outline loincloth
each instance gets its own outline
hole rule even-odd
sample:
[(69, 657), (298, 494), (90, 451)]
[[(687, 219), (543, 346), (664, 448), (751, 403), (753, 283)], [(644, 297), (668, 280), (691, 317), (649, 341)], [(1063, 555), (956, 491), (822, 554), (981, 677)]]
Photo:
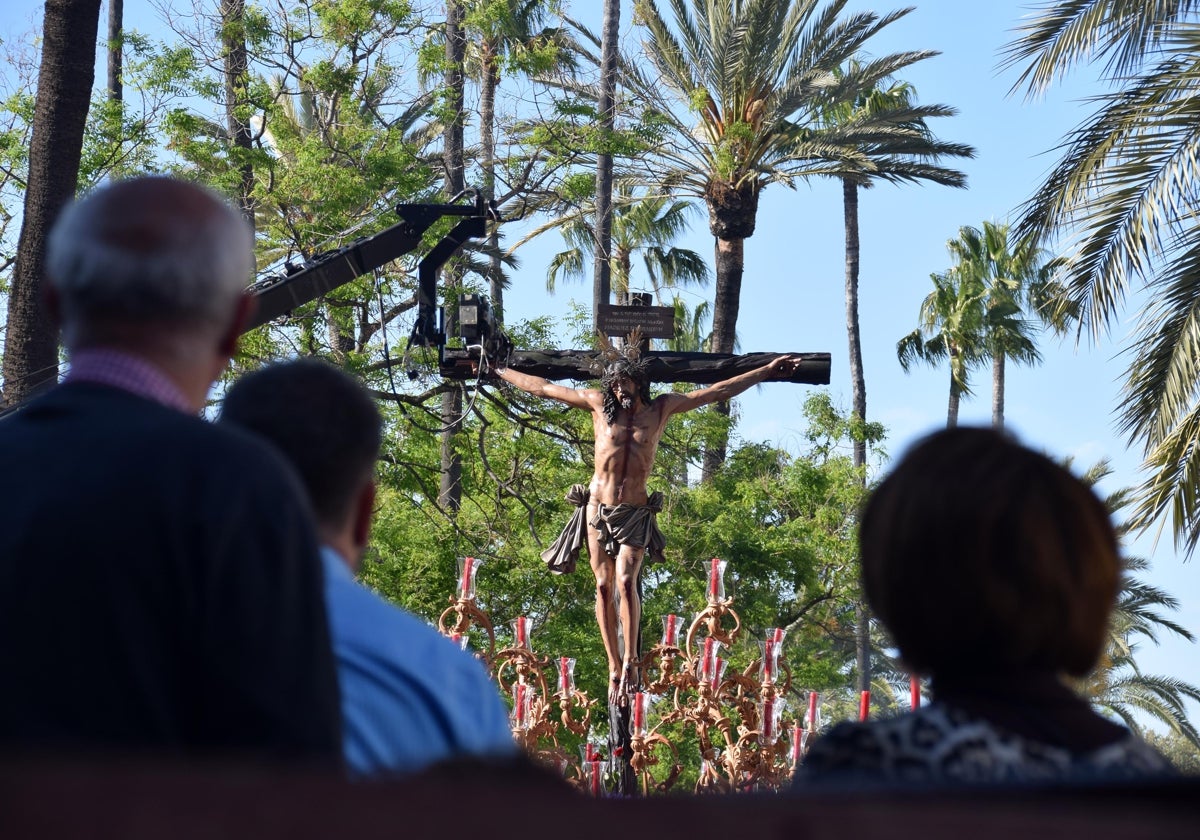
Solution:
[(557, 574), (571, 573), (575, 570), (580, 552), (588, 545), (587, 529), (589, 524), (598, 532), (602, 549), (610, 556), (615, 557), (622, 545), (645, 549), (650, 563), (664, 561), (665, 537), (657, 525), (657, 514), (663, 509), (663, 492), (657, 491), (650, 495), (645, 505), (618, 504), (614, 505), (598, 504), (596, 516), (588, 523), (586, 510), (591, 495), (585, 484), (572, 485), (565, 499), (577, 508), (553, 545), (540, 554), (551, 572)]

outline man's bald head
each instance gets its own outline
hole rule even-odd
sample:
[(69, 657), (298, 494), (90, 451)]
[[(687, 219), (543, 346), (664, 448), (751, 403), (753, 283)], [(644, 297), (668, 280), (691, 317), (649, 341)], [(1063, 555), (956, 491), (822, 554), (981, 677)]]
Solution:
[(220, 196), (200, 186), (169, 177), (149, 176), (105, 185), (63, 211), (49, 236), (47, 258), (48, 277), (57, 294), (64, 326), (112, 323), (226, 328), (254, 271), (251, 228)]

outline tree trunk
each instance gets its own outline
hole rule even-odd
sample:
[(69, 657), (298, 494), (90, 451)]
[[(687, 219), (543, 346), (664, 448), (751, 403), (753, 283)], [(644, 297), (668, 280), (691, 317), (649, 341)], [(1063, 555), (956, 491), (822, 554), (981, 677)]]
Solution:
[(856, 691), (860, 697), (862, 692), (870, 691), (872, 674), (870, 636), (870, 610), (861, 598), (855, 605), (855, 619), (856, 627), (855, 638), (856, 660)]
[[(497, 62), (497, 46), (493, 39), (483, 45), (484, 64), (480, 96), (480, 137), (482, 164), (483, 196), (489, 202), (495, 198), (495, 167), (496, 153), (494, 127), (495, 121), (495, 97), (500, 78)], [(504, 276), (499, 246), (499, 228), (497, 223), (489, 222), (486, 244), (489, 256), (488, 280), (491, 305), (497, 321), (503, 323)]]
[[(852, 414), (862, 422), (866, 421), (866, 394), (862, 355), (859, 307), (860, 242), (858, 212), (858, 185), (850, 179), (843, 179), (845, 242), (845, 285), (846, 319), (852, 392)], [(855, 468), (865, 467), (866, 442), (856, 438), (853, 443), (853, 464)]]
[[(846, 320), (852, 393), (852, 415), (862, 423), (866, 421), (866, 394), (862, 355), (859, 310), (860, 243), (858, 209), (858, 184), (845, 177), (842, 181), (843, 195), (845, 243), (845, 286)], [(872, 677), (870, 635), (870, 610), (860, 596), (855, 612), (856, 666), (858, 692), (869, 691)], [(857, 436), (853, 440), (853, 466), (860, 471), (860, 479), (865, 487), (866, 441)]]
[(245, 0), (220, 0), (226, 128), (231, 147), (230, 162), (239, 174), (237, 202), (241, 213), (253, 229), (255, 222), (253, 191), (254, 185), (254, 170), (251, 162), (252, 132), (247, 118), (242, 117), (247, 102), (249, 82), (248, 53), (245, 42), (244, 23)]
[(949, 397), (947, 420), (947, 428), (956, 428), (958, 424), (958, 420), (960, 395), (952, 380)]
[(1004, 405), (1006, 365), (1004, 352), (997, 352), (993, 358), (993, 386), (992, 409), (992, 426), (997, 429), (1004, 429)]
[[(715, 257), (716, 284), (713, 311), (711, 351), (715, 353), (732, 353), (735, 345), (736, 329), (744, 264), (744, 239), (718, 239), (716, 240)], [(705, 449), (701, 478), (706, 483), (711, 481), (716, 472), (725, 461), (728, 441), (727, 434), (722, 434), (721, 438)], [(725, 418), (730, 417), (730, 404), (726, 401), (713, 404), (713, 410)]]
[[(612, 223), (613, 160), (611, 155), (602, 151), (597, 157), (595, 192), (594, 255), (593, 322), (598, 328), (600, 307), (610, 302), (611, 290), (611, 274), (610, 255)], [(605, 0), (602, 21), (602, 41), (599, 92), (597, 107), (602, 139), (606, 149), (608, 135), (613, 131), (620, 10), (620, 0)]]
[(46, 238), (62, 207), (73, 199), (77, 186), (84, 130), (95, 76), (95, 57), (101, 0), (45, 0), (42, 53), (29, 156), (29, 167), (21, 230), (8, 299), (7, 334), (3, 358), (4, 404), (11, 405), (21, 402), (39, 388), (57, 380), (57, 332), (42, 303)]
[(109, 101), (120, 102), (123, 98), (122, 75), (123, 47), (123, 0), (109, 0), (107, 28), (107, 90)]
[[(461, 0), (448, 0), (446, 7), (445, 50), (445, 84), (450, 117), (446, 123), (443, 134), (444, 141), (443, 162), (445, 171), (444, 192), (448, 200), (461, 193), (465, 186), (464, 137), (464, 81), (465, 33), (463, 29), (464, 10)], [(443, 395), (441, 408), (442, 430), (440, 444), (440, 471), (439, 504), (452, 517), (461, 506), (461, 459), (454, 447), (454, 441), (462, 416), (462, 393), (457, 387)], [(447, 300), (445, 324), (446, 335), (453, 335), (455, 331), (457, 290), (461, 287), (461, 268), (456, 260), (451, 260), (443, 270), (443, 286)]]

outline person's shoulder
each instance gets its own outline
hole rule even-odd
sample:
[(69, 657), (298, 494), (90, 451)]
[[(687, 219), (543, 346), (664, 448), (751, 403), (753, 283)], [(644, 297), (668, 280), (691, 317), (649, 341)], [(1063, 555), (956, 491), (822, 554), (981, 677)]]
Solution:
[(897, 754), (919, 755), (937, 747), (960, 724), (943, 706), (929, 705), (919, 710), (894, 717), (869, 721), (839, 723), (816, 739), (805, 760), (805, 776), (809, 778), (819, 775), (844, 773), (850, 771), (867, 774), (882, 773), (891, 766)]
[(346, 569), (330, 569), (326, 553), (327, 605), (332, 639), (337, 657), (344, 663), (354, 662), (359, 669), (389, 674), (405, 683), (435, 683), (433, 692), (423, 692), (421, 696), (436, 697), (457, 708), (482, 708), (486, 702), (499, 705), (498, 693), (482, 664), (422, 619), (385, 599), (354, 579)]
[(422, 619), (384, 598), (353, 578), (349, 571), (330, 569), (326, 554), (326, 572), (331, 626), (337, 642), (364, 648), (378, 656), (416, 661), (423, 658), (436, 661), (444, 666), (474, 672), (478, 664), (469, 655), (455, 647), (451, 641)]
[(1173, 775), (1177, 772), (1170, 761), (1152, 746), (1133, 732), (1129, 732), (1120, 740), (1091, 752), (1084, 757), (1084, 764), (1095, 771), (1107, 775), (1117, 774), (1138, 776)]

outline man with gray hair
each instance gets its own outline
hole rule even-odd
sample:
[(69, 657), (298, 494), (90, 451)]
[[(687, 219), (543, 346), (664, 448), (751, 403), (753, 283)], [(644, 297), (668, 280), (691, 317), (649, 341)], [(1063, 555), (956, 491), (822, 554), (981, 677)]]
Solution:
[(0, 528), (0, 752), (194, 754), (339, 761), (340, 736), (337, 687), (323, 599), (321, 569), (310, 511), (291, 468), (254, 437), (198, 418), (210, 387), (228, 362), (253, 302), (242, 293), (253, 268), (251, 231), (220, 197), (195, 185), (165, 177), (142, 177), (103, 187), (63, 212), (48, 239), (48, 307), (60, 324), (71, 367), (63, 382), (0, 423), (0, 470), (5, 486)]

